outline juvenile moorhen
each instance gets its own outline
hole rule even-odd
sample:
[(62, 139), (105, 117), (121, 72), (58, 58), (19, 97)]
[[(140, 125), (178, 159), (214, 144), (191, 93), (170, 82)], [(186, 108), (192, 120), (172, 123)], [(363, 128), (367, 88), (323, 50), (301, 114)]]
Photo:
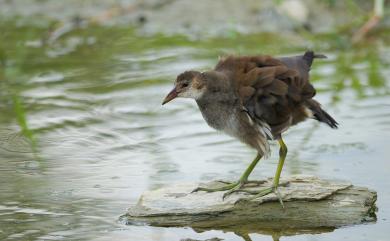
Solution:
[(238, 181), (221, 187), (212, 189), (200, 187), (193, 191), (227, 191), (224, 197), (241, 189), (248, 181), (248, 177), (262, 156), (269, 154), (270, 149), (268, 140), (277, 140), (280, 146), (279, 155), (279, 161), (272, 187), (262, 190), (254, 195), (251, 199), (263, 196), (274, 192), (283, 206), (282, 200), (278, 190), (279, 180), (287, 152), (287, 148), (282, 138), (282, 134), (291, 126), (303, 121), (307, 118), (313, 118), (328, 125), (333, 128), (337, 128), (338, 123), (329, 115), (313, 97), (316, 91), (309, 81), (309, 72), (314, 58), (327, 58), (323, 55), (316, 54), (312, 51), (307, 51), (304, 55), (291, 57), (276, 58), (264, 55), (254, 56), (229, 56), (221, 59), (213, 70), (204, 72), (192, 71), (187, 71), (177, 76), (174, 89), (164, 98), (163, 105), (177, 97), (195, 99), (204, 118), (211, 127), (224, 132), (236, 138), (257, 150), (257, 155)]

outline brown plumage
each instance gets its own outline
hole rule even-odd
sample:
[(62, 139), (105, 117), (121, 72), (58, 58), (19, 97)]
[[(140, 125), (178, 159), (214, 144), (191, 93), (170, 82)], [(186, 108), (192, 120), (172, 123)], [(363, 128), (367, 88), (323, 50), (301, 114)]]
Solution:
[[(307, 51), (303, 56), (276, 58), (264, 55), (254, 56), (229, 56), (221, 59), (213, 70), (201, 73), (197, 71), (187, 71), (179, 75), (175, 83), (175, 87), (163, 102), (165, 103), (178, 96), (195, 99), (207, 123), (212, 127), (235, 137), (257, 150), (260, 157), (269, 153), (268, 140), (277, 139), (287, 154), (287, 150), (280, 136), (290, 127), (310, 117), (327, 124), (333, 128), (337, 128), (338, 123), (327, 113), (323, 110), (318, 102), (314, 100), (315, 90), (309, 81), (309, 72), (314, 58), (326, 58), (322, 55), (316, 55), (311, 51)], [(246, 179), (239, 186), (243, 185), (248, 176), (244, 176), (239, 180)], [(273, 189), (277, 188), (279, 176)], [(282, 166), (284, 161), (283, 157)]]

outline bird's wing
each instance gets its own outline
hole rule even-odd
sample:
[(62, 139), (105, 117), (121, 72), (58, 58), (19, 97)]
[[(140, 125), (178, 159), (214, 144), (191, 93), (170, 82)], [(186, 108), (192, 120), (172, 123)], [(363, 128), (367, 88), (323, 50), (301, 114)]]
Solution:
[[(239, 57), (227, 59), (225, 63), (220, 63), (218, 67), (222, 70), (222, 67), (233, 69), (234, 78), (238, 94), (243, 106), (251, 118), (262, 123), (266, 123), (270, 126), (273, 136), (275, 137), (284, 131), (292, 124), (298, 121), (299, 110), (303, 116), (304, 112), (300, 104), (306, 100), (312, 98), (315, 94), (315, 90), (308, 80), (308, 73), (311, 63), (306, 65), (302, 68), (300, 61), (297, 57), (291, 57), (296, 59), (292, 59), (286, 58), (278, 59), (268, 56), (256, 56), (252, 57)], [(232, 68), (231, 62), (235, 62), (235, 68)]]

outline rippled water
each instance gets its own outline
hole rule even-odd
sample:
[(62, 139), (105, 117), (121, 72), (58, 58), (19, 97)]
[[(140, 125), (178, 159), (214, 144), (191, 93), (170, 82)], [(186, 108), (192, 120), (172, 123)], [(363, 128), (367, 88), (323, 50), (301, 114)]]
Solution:
[[(219, 55), (225, 53), (247, 53), (295, 54), (304, 51), (306, 45), (297, 40), (291, 42), (275, 37), (252, 36), (198, 41), (175, 36), (140, 37), (130, 29), (120, 29), (95, 27), (77, 29), (53, 41), (48, 41), (48, 27), (25, 27), (15, 24), (0, 36), (0, 59), (3, 66), (0, 73), (0, 240), (179, 240), (183, 238), (205, 239), (216, 237), (227, 240), (244, 240), (236, 233), (214, 230), (198, 233), (190, 228), (159, 228), (143, 226), (126, 226), (118, 221), (119, 216), (125, 213), (127, 208), (134, 204), (143, 191), (178, 182), (195, 182), (216, 179), (236, 179), (256, 154), (241, 143), (213, 130), (206, 125), (192, 100), (177, 100), (162, 108), (161, 101), (170, 88), (176, 75), (186, 69), (207, 69), (214, 65)], [(330, 59), (316, 62), (312, 71), (313, 82), (318, 90), (317, 98), (341, 125), (337, 131), (309, 120), (290, 130), (284, 138), (290, 149), (283, 175), (305, 173), (333, 179), (343, 179), (378, 191), (378, 219), (376, 223), (325, 231), (317, 230), (312, 234), (283, 237), (282, 240), (387, 240), (390, 215), (389, 137), (390, 125), (390, 48), (379, 45), (339, 50), (326, 47), (314, 42), (315, 48), (324, 50)], [(253, 173), (253, 178), (272, 176), (276, 167), (276, 145), (273, 155), (258, 166)], [(258, 232), (250, 233), (251, 240), (271, 240), (270, 233), (259, 228)]]

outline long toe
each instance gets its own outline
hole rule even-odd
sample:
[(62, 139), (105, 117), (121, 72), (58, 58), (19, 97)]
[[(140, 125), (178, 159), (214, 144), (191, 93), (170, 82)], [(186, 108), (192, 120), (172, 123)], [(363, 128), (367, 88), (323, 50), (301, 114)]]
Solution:
[(271, 187), (255, 192), (256, 191), (243, 190), (239, 190), (254, 195), (247, 198), (238, 199), (236, 203), (244, 201), (250, 201), (255, 199), (261, 197), (265, 196), (271, 193), (275, 193), (282, 207), (284, 208), (284, 204), (282, 198), (282, 197), (277, 187)]
[(199, 187), (195, 189), (190, 193), (192, 193), (200, 191), (213, 192), (223, 191), (230, 190), (234, 188), (240, 184), (240, 182), (234, 182), (236, 183), (231, 183), (226, 185), (220, 186), (222, 187), (211, 188)]
[(233, 184), (233, 182), (226, 181), (222, 180), (218, 180), (218, 182), (225, 184)]
[(267, 182), (267, 180), (249, 180), (245, 182), (245, 186), (248, 187), (256, 187), (263, 184)]
[(285, 208), (282, 198), (282, 197), (277, 187), (276, 187), (272, 189), (274, 190), (273, 191), (277, 197), (283, 209)]
[(223, 200), (230, 195), (236, 192), (244, 191), (242, 189), (245, 184), (244, 182), (240, 182), (239, 184), (225, 193), (224, 192), (223, 199)]

